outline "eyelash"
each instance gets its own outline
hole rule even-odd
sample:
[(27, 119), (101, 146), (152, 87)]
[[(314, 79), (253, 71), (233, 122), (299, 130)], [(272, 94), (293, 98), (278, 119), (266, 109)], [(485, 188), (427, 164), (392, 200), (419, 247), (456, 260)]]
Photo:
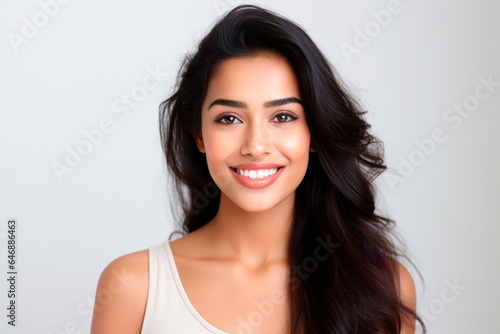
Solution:
[[(235, 123), (225, 123), (220, 121), (229, 117), (233, 117), (237, 119), (237, 117), (231, 114), (225, 113), (220, 115), (219, 116), (215, 121), (217, 123), (219, 123), (223, 125), (231, 125)], [(278, 123), (288, 123), (293, 121), (297, 119), (298, 117), (293, 114), (289, 112), (280, 112), (280, 113), (276, 115), (273, 119), (279, 116), (284, 115), (285, 115), (291, 118), (291, 120), (290, 121), (280, 122), (278, 120)]]

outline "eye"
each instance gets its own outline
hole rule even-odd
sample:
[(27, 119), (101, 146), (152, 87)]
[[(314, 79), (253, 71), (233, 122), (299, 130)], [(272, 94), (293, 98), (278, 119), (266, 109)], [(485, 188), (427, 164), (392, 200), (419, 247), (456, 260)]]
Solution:
[(236, 120), (238, 120), (235, 116), (228, 114), (221, 114), (216, 120), (217, 123), (221, 123), (227, 125), (234, 124)]
[(290, 113), (284, 112), (281, 113), (275, 116), (275, 119), (277, 119), (279, 123), (285, 123), (288, 121), (292, 121), (298, 118)]

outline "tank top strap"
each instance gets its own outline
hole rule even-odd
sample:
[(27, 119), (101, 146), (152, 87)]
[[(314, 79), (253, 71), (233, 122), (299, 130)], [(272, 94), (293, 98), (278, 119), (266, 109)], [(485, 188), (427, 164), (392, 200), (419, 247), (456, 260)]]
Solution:
[(228, 334), (215, 328), (205, 321), (196, 311), (190, 302), (182, 286), (170, 245), (168, 240), (163, 243), (149, 248), (149, 281), (148, 296), (141, 334), (155, 334), (178, 333), (203, 334)]

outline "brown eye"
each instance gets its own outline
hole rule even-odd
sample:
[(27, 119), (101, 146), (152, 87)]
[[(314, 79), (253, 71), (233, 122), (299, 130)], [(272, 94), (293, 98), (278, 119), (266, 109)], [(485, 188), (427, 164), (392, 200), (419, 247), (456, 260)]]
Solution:
[(290, 114), (286, 113), (280, 113), (275, 117), (278, 121), (279, 123), (283, 123), (297, 119), (298, 118)]
[(238, 120), (235, 116), (231, 115), (221, 115), (216, 121), (217, 123), (221, 123), (227, 125), (234, 124), (236, 120)]
[(234, 122), (236, 118), (233, 116), (229, 116), (222, 118), (228, 120), (224, 123), (234, 123)]

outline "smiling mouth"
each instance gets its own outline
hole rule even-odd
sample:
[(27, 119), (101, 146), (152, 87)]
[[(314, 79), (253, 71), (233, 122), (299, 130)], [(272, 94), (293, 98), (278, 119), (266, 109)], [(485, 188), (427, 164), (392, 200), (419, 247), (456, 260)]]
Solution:
[(238, 169), (231, 167), (229, 168), (241, 176), (242, 176), (246, 177), (250, 179), (260, 179), (268, 177), (275, 174), (278, 171), (284, 167), (279, 167), (268, 169), (258, 169), (252, 170)]

